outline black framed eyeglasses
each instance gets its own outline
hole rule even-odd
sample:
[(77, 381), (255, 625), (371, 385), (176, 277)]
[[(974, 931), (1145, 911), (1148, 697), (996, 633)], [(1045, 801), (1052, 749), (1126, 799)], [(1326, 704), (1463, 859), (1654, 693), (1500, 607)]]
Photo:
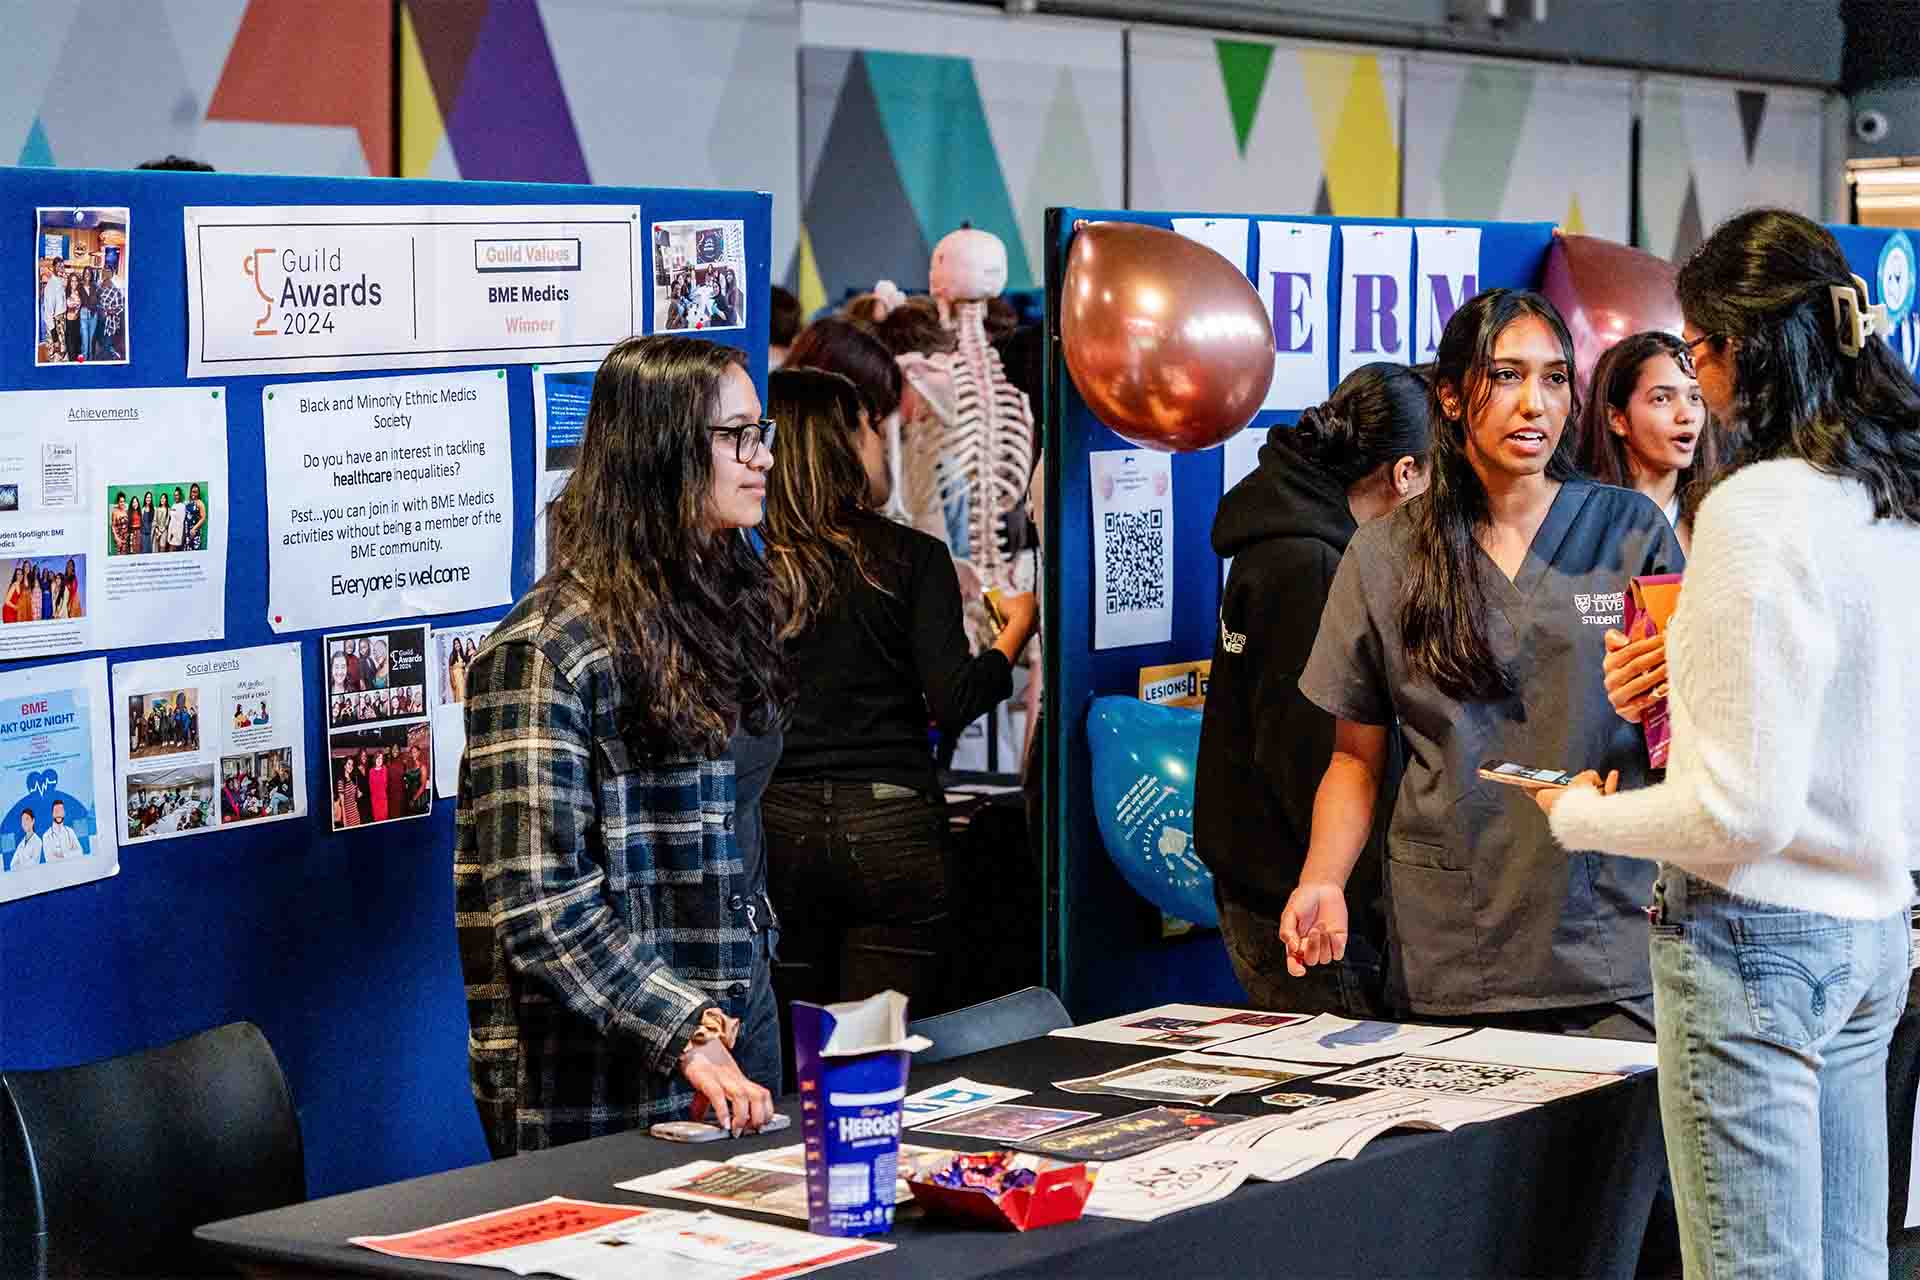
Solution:
[(763, 443), (771, 453), (774, 446), (776, 423), (774, 419), (766, 418), (753, 423), (735, 426), (710, 427), (715, 436), (731, 436), (734, 440), (736, 461), (743, 464), (751, 459)]
[(1725, 335), (1714, 333), (1707, 333), (1690, 341), (1682, 340), (1677, 362), (1686, 376), (1697, 379), (1698, 373), (1694, 358), (1694, 349), (1700, 345), (1720, 339)]

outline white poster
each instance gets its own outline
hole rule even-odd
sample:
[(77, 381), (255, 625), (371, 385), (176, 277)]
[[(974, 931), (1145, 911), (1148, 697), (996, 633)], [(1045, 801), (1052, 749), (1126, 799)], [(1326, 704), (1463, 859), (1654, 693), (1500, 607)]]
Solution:
[(112, 815), (106, 660), (90, 660), (0, 671), (0, 867), (0, 903), (115, 875), (118, 867)]
[(331, 824), (334, 831), (428, 815), (432, 809), (434, 760), (429, 691), (431, 630), (425, 625), (414, 625), (326, 636), (322, 648), (326, 682), (325, 706)]
[(1322, 223), (1260, 222), (1259, 290), (1273, 323), (1276, 353), (1274, 374), (1263, 410), (1296, 411), (1322, 402), (1328, 397), (1328, 344), (1333, 341), (1328, 278), (1332, 226)]
[(737, 220), (695, 220), (653, 224), (651, 229), (654, 296), (653, 333), (675, 333), (746, 327), (751, 286), (746, 265), (744, 222)]
[(199, 653), (114, 665), (114, 753), (120, 785), (116, 792), (124, 837), (128, 842), (158, 840), (301, 816), (306, 810), (304, 704), (301, 644), (290, 643), (210, 653)]
[(190, 378), (407, 368), (596, 357), (641, 329), (645, 262), (640, 246), (640, 209), (633, 205), (401, 206), (188, 207), (184, 210)]
[[(1222, 491), (1223, 498), (1243, 479), (1257, 469), (1260, 449), (1266, 444), (1268, 430), (1250, 427), (1229, 438), (1222, 447), (1223, 480)], [(1222, 557), (1221, 582), (1223, 588), (1232, 565), (1233, 557)]]
[(0, 601), (0, 661), (45, 654), (217, 639), (223, 635), (229, 517), (225, 392), (216, 388), (0, 392), (0, 572), (8, 580)]
[(1342, 225), (1341, 327), (1339, 376), (1342, 380), (1358, 366), (1378, 361), (1408, 363), (1411, 348), (1409, 275), (1411, 270), (1412, 228), (1405, 226)]
[(1173, 503), (1170, 454), (1148, 450), (1116, 450), (1090, 453), (1094, 543), (1094, 648), (1101, 649), (1169, 641), (1171, 635)]
[(459, 765), (465, 746), (464, 709), (467, 670), (480, 644), (496, 627), (496, 621), (474, 625), (433, 629), (431, 645), (434, 657), (432, 678), (434, 710), (434, 764), (436, 793), (441, 798), (452, 798), (457, 793)]
[(1248, 220), (1243, 218), (1174, 218), (1171, 227), (1176, 233), (1206, 245), (1227, 259), (1245, 276), (1247, 268)]
[(1459, 307), (1479, 292), (1481, 229), (1477, 227), (1441, 227), (1423, 226), (1415, 228), (1418, 313), (1413, 364), (1431, 361), (1436, 354), (1438, 342), (1448, 320)]
[(536, 441), (536, 484), (534, 518), (534, 580), (543, 576), (547, 566), (547, 508), (562, 489), (578, 462), (598, 361), (536, 366), (532, 372)]
[(506, 603), (511, 599), (512, 471), (505, 371), (486, 371), (266, 386), (263, 403), (269, 543), (269, 623), (276, 632), (298, 631), (399, 617), (468, 611)]

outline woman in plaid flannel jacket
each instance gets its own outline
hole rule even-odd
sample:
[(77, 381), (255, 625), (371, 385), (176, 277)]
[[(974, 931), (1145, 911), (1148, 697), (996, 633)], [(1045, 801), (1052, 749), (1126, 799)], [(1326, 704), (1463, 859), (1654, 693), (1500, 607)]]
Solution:
[(759, 524), (771, 451), (742, 353), (693, 339), (649, 336), (616, 345), (597, 373), (578, 467), (548, 512), (553, 567), (480, 647), (468, 670), (455, 858), (456, 914), (469, 1003), (471, 1076), (477, 1104), (494, 1155), (546, 1147), (713, 1109), (720, 1124), (751, 1130), (772, 1114), (769, 1091), (745, 1078), (729, 1051), (757, 961), (748, 921), (734, 905), (747, 887), (734, 827), (734, 766), (727, 743), (736, 729), (763, 734), (776, 725), (788, 686), (767, 570), (740, 530)]

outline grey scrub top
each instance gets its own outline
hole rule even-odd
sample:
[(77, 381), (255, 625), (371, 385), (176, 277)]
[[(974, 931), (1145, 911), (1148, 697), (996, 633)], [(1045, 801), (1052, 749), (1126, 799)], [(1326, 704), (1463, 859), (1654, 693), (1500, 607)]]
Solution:
[(1646, 785), (1649, 771), (1642, 731), (1615, 715), (1604, 692), (1604, 632), (1620, 625), (1630, 577), (1682, 571), (1683, 556), (1665, 516), (1651, 501), (1632, 491), (1575, 479), (1562, 485), (1513, 582), (1483, 558), (1492, 652), (1514, 670), (1520, 692), (1504, 700), (1462, 703), (1410, 673), (1398, 618), (1413, 523), (1409, 507), (1360, 528), (1340, 563), (1300, 690), (1335, 717), (1366, 724), (1401, 724), (1407, 759), (1388, 834), (1387, 896), (1397, 979), (1413, 1011), (1435, 1015), (1562, 1008), (1600, 1003), (1650, 993), (1647, 906), (1655, 869), (1653, 862), (1561, 850), (1529, 792), (1479, 780), (1476, 769), (1490, 757), (1557, 769), (1619, 769), (1622, 789)]

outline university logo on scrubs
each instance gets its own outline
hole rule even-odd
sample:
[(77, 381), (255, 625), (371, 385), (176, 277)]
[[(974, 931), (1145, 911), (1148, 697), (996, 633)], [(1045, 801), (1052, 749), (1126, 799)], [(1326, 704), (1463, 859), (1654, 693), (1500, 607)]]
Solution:
[(1582, 625), (1619, 625), (1623, 618), (1626, 592), (1593, 594), (1576, 593), (1573, 598), (1574, 605), (1580, 614)]

